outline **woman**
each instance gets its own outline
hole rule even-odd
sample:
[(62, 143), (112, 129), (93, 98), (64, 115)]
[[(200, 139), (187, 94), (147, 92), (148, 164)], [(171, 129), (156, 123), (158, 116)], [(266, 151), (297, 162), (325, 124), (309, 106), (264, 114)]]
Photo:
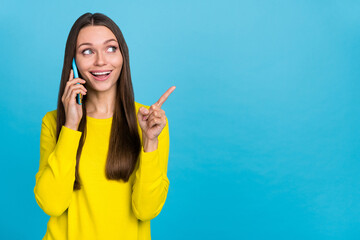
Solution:
[[(46, 214), (50, 215), (46, 233), (43, 239), (69, 240), (90, 239), (150, 239), (150, 220), (159, 214), (165, 202), (169, 184), (167, 176), (167, 166), (169, 150), (169, 131), (166, 116), (161, 106), (176, 87), (171, 87), (157, 102), (150, 107), (134, 102), (134, 97), (130, 73), (128, 49), (122, 34), (117, 25), (105, 15), (85, 13), (75, 22), (69, 34), (66, 45), (64, 62), (59, 93), (57, 110), (49, 112), (43, 117), (40, 141), (40, 162), (34, 190), (36, 201)], [(75, 79), (71, 67), (73, 58), (75, 58), (80, 77)], [(83, 100), (80, 106), (76, 101), (77, 94), (83, 94)]]

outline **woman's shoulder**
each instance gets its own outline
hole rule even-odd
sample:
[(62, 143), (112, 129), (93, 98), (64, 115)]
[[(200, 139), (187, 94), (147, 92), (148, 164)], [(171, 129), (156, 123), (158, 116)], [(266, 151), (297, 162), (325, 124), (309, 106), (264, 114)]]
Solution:
[(54, 126), (56, 127), (57, 115), (57, 111), (56, 109), (51, 111), (50, 111), (46, 113), (42, 119), (42, 122), (49, 127)]

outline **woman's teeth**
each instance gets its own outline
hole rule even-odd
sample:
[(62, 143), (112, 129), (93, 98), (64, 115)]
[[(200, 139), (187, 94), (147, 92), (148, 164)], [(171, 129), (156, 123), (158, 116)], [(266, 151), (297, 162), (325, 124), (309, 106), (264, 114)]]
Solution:
[(110, 74), (111, 72), (112, 71), (107, 71), (105, 72), (90, 72), (94, 75), (97, 76)]

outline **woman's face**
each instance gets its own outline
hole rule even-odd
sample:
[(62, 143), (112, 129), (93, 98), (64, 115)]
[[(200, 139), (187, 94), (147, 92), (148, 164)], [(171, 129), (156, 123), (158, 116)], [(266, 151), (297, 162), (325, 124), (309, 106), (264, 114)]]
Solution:
[(116, 83), (120, 75), (123, 63), (123, 60), (116, 37), (111, 30), (104, 26), (88, 26), (81, 29), (77, 38), (76, 51), (76, 63), (80, 74), (86, 82), (86, 86), (88, 90), (103, 91), (107, 91), (112, 88), (116, 88)]

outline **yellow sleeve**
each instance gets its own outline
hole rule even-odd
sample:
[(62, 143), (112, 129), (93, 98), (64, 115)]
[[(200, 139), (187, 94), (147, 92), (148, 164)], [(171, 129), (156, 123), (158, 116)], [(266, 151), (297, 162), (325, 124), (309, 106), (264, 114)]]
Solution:
[(167, 177), (167, 169), (169, 150), (169, 131), (168, 122), (166, 118), (167, 123), (158, 138), (158, 149), (152, 152), (144, 152), (142, 146), (140, 154), (140, 162), (136, 174), (133, 186), (132, 199), (132, 208), (134, 213), (137, 218), (143, 221), (150, 220), (156, 217), (160, 212), (165, 202), (168, 193), (169, 181)]
[(36, 183), (34, 190), (35, 198), (38, 204), (43, 210), (47, 214), (51, 216), (60, 216), (69, 206), (71, 199), (75, 177), (76, 156), (80, 138), (82, 133), (62, 126), (57, 144), (56, 141), (55, 130), (51, 131), (51, 122), (47, 113), (42, 120), (42, 124), (40, 138), (40, 155), (39, 170), (36, 176)]

